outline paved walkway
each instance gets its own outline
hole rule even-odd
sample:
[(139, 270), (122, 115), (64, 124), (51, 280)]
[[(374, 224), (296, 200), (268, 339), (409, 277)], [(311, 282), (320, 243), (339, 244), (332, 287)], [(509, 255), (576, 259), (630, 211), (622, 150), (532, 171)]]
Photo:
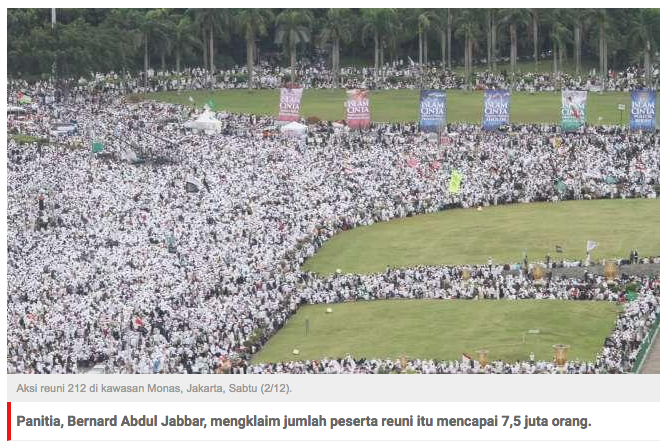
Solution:
[(653, 344), (651, 349), (648, 353), (644, 364), (640, 373), (645, 374), (660, 374), (660, 330), (655, 334), (656, 338)]

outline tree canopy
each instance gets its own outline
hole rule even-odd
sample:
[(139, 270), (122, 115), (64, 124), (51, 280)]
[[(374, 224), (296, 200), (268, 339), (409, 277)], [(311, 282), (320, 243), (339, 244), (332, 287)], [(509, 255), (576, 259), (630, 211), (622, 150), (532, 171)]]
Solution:
[(533, 61), (537, 57), (541, 71), (555, 70), (564, 59), (574, 61), (579, 70), (579, 60), (584, 59), (600, 69), (620, 69), (632, 64), (644, 65), (656, 60), (659, 53), (659, 9), (496, 9), (476, 10), (454, 9), (402, 9), (348, 10), (304, 9), (296, 10), (272, 9), (258, 15), (239, 9), (161, 9), (58, 9), (56, 26), (52, 27), (50, 9), (7, 9), (8, 71), (10, 76), (37, 77), (56, 73), (60, 76), (75, 77), (95, 72), (124, 71), (137, 72), (149, 67), (172, 69), (184, 67), (203, 67), (221, 69), (247, 64), (247, 59), (270, 60), (288, 66), (296, 59), (324, 55), (335, 72), (344, 64), (340, 59), (367, 66), (379, 66), (396, 58), (441, 64), (441, 58), (451, 58), (454, 66), (495, 68), (496, 58), (510, 63), (513, 71), (516, 61)]

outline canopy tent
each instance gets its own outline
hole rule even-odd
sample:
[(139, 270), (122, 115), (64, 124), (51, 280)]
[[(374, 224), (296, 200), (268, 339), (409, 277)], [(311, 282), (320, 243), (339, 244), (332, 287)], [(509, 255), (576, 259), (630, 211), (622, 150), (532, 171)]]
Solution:
[(297, 122), (293, 121), (285, 125), (280, 128), (280, 132), (286, 136), (291, 137), (304, 137), (306, 134), (307, 126)]
[(199, 131), (203, 131), (207, 133), (220, 133), (222, 124), (221, 121), (217, 120), (214, 113), (210, 110), (206, 110), (194, 120), (192, 120), (185, 122), (184, 126), (193, 130)]

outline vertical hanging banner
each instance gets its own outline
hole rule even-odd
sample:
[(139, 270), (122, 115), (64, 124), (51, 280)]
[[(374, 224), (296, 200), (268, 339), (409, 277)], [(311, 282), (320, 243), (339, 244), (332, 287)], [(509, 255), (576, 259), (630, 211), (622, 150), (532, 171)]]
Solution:
[(509, 123), (509, 117), (511, 93), (507, 90), (484, 90), (484, 102), (482, 126), (483, 130), (494, 130)]
[(299, 87), (300, 88), (281, 88), (280, 91), (279, 112), (278, 121), (289, 122), (298, 120), (300, 116), (300, 105), (303, 92), (303, 88)]
[(441, 90), (421, 90), (420, 95), (420, 130), (423, 132), (434, 133), (438, 132), (446, 125), (447, 115), (446, 92)]
[(584, 125), (586, 121), (586, 113), (587, 91), (566, 90), (562, 90), (562, 111), (561, 130), (564, 132), (569, 132), (576, 131)]
[(371, 122), (370, 117), (369, 94), (368, 90), (355, 89), (353, 90), (347, 90), (347, 100), (345, 103), (347, 124), (350, 128), (357, 129), (364, 129), (369, 127)]
[(653, 90), (635, 90), (631, 92), (631, 102), (630, 125), (631, 130), (648, 130), (652, 131), (656, 129), (656, 92)]

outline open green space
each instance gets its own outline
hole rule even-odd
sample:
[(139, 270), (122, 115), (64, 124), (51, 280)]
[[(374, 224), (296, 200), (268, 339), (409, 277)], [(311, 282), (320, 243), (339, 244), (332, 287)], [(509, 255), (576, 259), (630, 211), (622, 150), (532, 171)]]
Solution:
[[(194, 100), (194, 105), (201, 107), (212, 98), (216, 109), (239, 113), (247, 113), (277, 116), (278, 110), (279, 90), (257, 90), (231, 89), (208, 91), (161, 92), (148, 94), (146, 98), (163, 102), (190, 105), (189, 96)], [(389, 90), (371, 91), (370, 98), (372, 120), (376, 122), (408, 122), (417, 120), (419, 111), (419, 90)], [(560, 119), (561, 92), (540, 92), (534, 93), (514, 92), (512, 96), (511, 111), (511, 121), (515, 123), (558, 123)], [(591, 124), (629, 124), (630, 93), (611, 92), (599, 93), (589, 92), (587, 122)], [(339, 120), (345, 118), (344, 103), (346, 97), (345, 90), (306, 90), (303, 95), (301, 113), (303, 117), (315, 116), (324, 120)], [(448, 122), (480, 123), (483, 101), (483, 91), (474, 91), (448, 90)], [(622, 116), (617, 109), (617, 104), (626, 104), (626, 109)]]
[(23, 144), (28, 144), (40, 142), (44, 143), (48, 142), (48, 139), (35, 136), (27, 134), (11, 134), (7, 137), (13, 140), (17, 143), (22, 145)]
[[(659, 255), (659, 199), (568, 201), (556, 203), (540, 203), (492, 206), (479, 211), (475, 209), (454, 209), (360, 227), (340, 233), (325, 243), (321, 249), (305, 263), (303, 268), (323, 274), (330, 274), (339, 269), (346, 273), (372, 273), (384, 271), (387, 266), (400, 266), (446, 264), (484, 264), (491, 256), (494, 264), (520, 262), (525, 251), (530, 261), (543, 260), (547, 253), (551, 253), (553, 258), (581, 259), (585, 257), (587, 240), (598, 241), (598, 247), (592, 251), (592, 259), (628, 257), (631, 249), (636, 248), (642, 256)], [(564, 252), (560, 255), (555, 252), (555, 245), (561, 246)]]
[[(477, 358), (476, 350), (489, 349), (488, 359), (510, 361), (527, 360), (532, 351), (537, 360), (551, 360), (553, 356), (553, 344), (562, 343), (570, 345), (568, 359), (593, 360), (601, 349), (605, 338), (611, 331), (621, 307), (613, 303), (597, 302), (549, 300), (481, 300), (477, 301), (457, 300), (391, 300), (347, 303), (330, 305), (307, 305), (302, 307), (253, 359), (254, 363), (343, 357), (348, 354), (356, 358), (387, 358), (396, 359), (403, 355), (410, 358), (455, 360), (467, 353)], [(529, 330), (539, 330), (538, 334), (524, 334)], [(294, 349), (300, 350), (298, 356), (293, 353)], [(306, 335), (307, 320), (310, 328)], [(333, 313), (325, 312), (329, 306)]]

